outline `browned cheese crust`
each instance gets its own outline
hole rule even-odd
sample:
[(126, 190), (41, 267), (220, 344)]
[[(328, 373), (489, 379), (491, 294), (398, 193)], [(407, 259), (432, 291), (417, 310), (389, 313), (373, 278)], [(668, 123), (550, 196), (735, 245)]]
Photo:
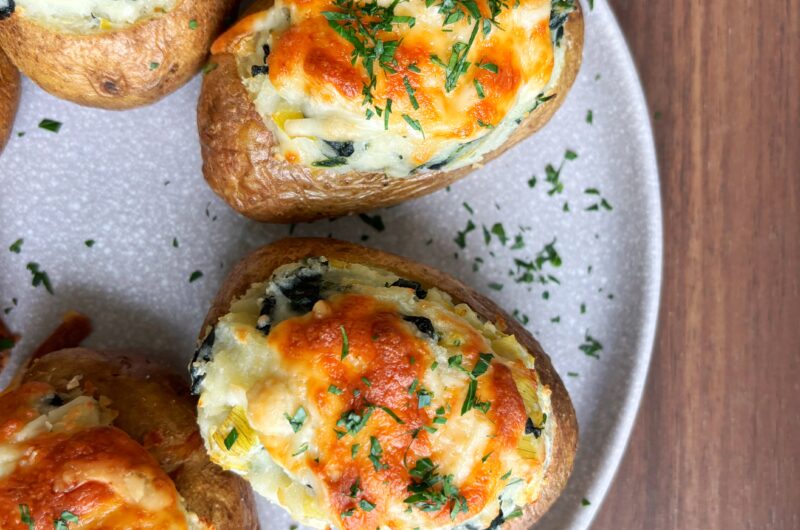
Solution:
[(386, 269), (404, 278), (418, 282), (424, 287), (434, 287), (449, 294), (457, 302), (466, 303), (483, 318), (496, 324), (500, 330), (515, 336), (520, 344), (534, 356), (536, 371), (542, 383), (551, 389), (552, 411), (556, 428), (553, 440), (551, 462), (546, 472), (539, 501), (525, 507), (524, 517), (513, 519), (502, 526), (507, 530), (520, 530), (528, 528), (541, 518), (563, 490), (571, 473), (578, 440), (578, 426), (572, 402), (560, 377), (555, 370), (548, 355), (544, 352), (536, 339), (516, 320), (489, 299), (452, 277), (431, 267), (414, 262), (396, 255), (346, 242), (320, 238), (291, 238), (282, 240), (254, 251), (240, 262), (225, 280), (206, 317), (200, 336), (201, 340), (205, 337), (207, 330), (229, 311), (231, 303), (243, 295), (255, 283), (266, 281), (277, 267), (309, 257), (319, 256)]
[(195, 404), (184, 381), (142, 358), (111, 355), (81, 348), (74, 348), (51, 353), (35, 361), (24, 375), (22, 382), (38, 381), (50, 384), (59, 392), (67, 393), (67, 384), (79, 375), (79, 383), (84, 392), (96, 398), (104, 396), (111, 400), (110, 408), (118, 412), (113, 425), (124, 431), (147, 449), (174, 481), (189, 510), (197, 514), (202, 521), (212, 524), (216, 530), (258, 530), (258, 525), (252, 492), (244, 480), (212, 464), (207, 457), (196, 425)]
[(19, 101), (20, 93), (20, 78), (19, 73), (10, 61), (8, 57), (0, 49), (0, 153), (2, 151), (7, 142), (11, 132)]
[(60, 33), (56, 27), (42, 25), (15, 12), (9, 19), (0, 22), (0, 44), (18, 68), (45, 90), (56, 96), (84, 105), (116, 110), (132, 108), (152, 103), (180, 88), (205, 64), (209, 48), (236, 4), (236, 0), (181, 0), (168, 14), (138, 22), (126, 28), (89, 34)]
[[(235, 56), (229, 53), (213, 55), (211, 61), (218, 66), (205, 76), (198, 108), (198, 124), (202, 149), (204, 175), (211, 188), (235, 209), (246, 216), (259, 221), (287, 223), (342, 216), (394, 205), (409, 199), (425, 195), (449, 185), (471, 172), (473, 168), (469, 166), (452, 171), (436, 171), (399, 178), (379, 173), (352, 172), (341, 174), (274, 159), (270, 154), (277, 141), (263, 122), (239, 77)], [(482, 164), (491, 161), (544, 126), (563, 102), (578, 73), (582, 57), (584, 24), (581, 10), (578, 6), (566, 23), (562, 45), (566, 46), (565, 63), (553, 90), (555, 97), (532, 112), (501, 147), (485, 155)], [(258, 2), (261, 9), (269, 7), (273, 2)]]

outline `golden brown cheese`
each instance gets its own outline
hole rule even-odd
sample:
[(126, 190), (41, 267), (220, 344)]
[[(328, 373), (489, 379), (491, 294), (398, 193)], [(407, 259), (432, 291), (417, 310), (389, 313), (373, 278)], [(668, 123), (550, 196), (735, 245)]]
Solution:
[[(294, 458), (297, 448), (286, 444), (285, 437), (277, 435), (259, 437), (270, 454), (292, 472), (309, 465), (325, 485), (325, 494), (334, 513), (339, 514), (338, 526), (349, 529), (372, 528), (379, 524), (391, 527), (402, 527), (403, 520), (392, 515), (407, 508), (402, 500), (409, 496), (407, 489), (412, 482), (407, 467), (421, 458), (440, 459), (424, 426), (434, 427), (435, 408), (418, 408), (418, 395), (408, 390), (416, 380), (421, 382), (435, 360), (425, 342), (413, 335), (408, 325), (393, 309), (364, 296), (345, 295), (326, 305), (329, 313), (320, 318), (312, 314), (280, 323), (270, 336), (270, 343), (282, 356), (282, 362), (288, 371), (305, 376), (302, 383), (314, 414), (323, 415), (315, 423), (312, 445), (317, 449)], [(526, 420), (525, 409), (507, 367), (495, 365), (479, 380), (478, 400), (494, 403), (486, 415), (496, 427), (495, 436), (486, 441), (485, 453), (515, 447)], [(498, 472), (499, 461), (490, 458), (485, 462), (477, 461), (460, 488), (468, 503), (468, 512), (457, 515), (456, 522), (469, 519), (482, 510), (488, 497), (496, 492), (499, 478), (505, 470)], [(276, 398), (273, 385), (263, 384), (251, 397), (249, 413), (255, 427), (262, 432), (270, 430), (271, 416), (261, 417), (259, 411)], [(337, 436), (337, 420), (350, 409), (364, 414), (370, 405), (376, 407), (365, 427), (355, 435)], [(462, 345), (464, 366), (474, 366), (484, 342), (473, 332)], [(381, 462), (388, 467), (379, 471), (369, 458), (372, 436), (377, 439), (383, 451)], [(452, 524), (449, 505), (426, 515), (440, 524)], [(447, 410), (460, 410), (464, 396), (454, 394), (444, 405)], [(342, 326), (346, 331), (349, 343), (349, 355), (342, 361)], [(376, 506), (370, 512), (359, 508), (359, 503), (363, 498)], [(342, 390), (339, 396), (328, 392), (331, 384)], [(355, 497), (349, 493), (358, 480), (360, 491)], [(353, 443), (360, 445), (354, 459), (352, 455)], [(353, 509), (355, 514), (342, 518), (341, 514)], [(402, 423), (393, 418), (383, 407), (392, 411)]]
[(0, 529), (29, 529), (24, 512), (30, 513), (31, 528), (41, 529), (50, 528), (67, 512), (78, 519), (81, 529), (107, 529), (111, 528), (184, 530), (188, 528), (186, 514), (181, 507), (179, 496), (172, 481), (145, 450), (121, 430), (106, 425), (82, 426), (81, 419), (82, 411), (72, 408), (52, 431), (45, 429), (32, 437), (24, 436), (26, 427), (42, 415), (40, 408), (43, 402), (54, 395), (53, 387), (42, 383), (29, 383), (0, 397), (0, 457), (15, 456), (5, 474), (0, 474)]
[[(370, 15), (375, 7), (388, 8), (371, 0), (277, 0), (270, 10), (245, 18), (214, 43), (214, 53), (229, 51), (239, 56), (241, 75), (265, 121), (282, 142), (280, 155), (292, 162), (331, 168), (354, 166), (358, 170), (384, 170), (399, 177), (433, 164), (461, 165), (479, 160), (482, 154), (500, 145), (533, 108), (553, 77), (558, 57), (550, 28), (551, 0), (474, 1), (481, 18), (475, 19), (466, 3), (453, 3), (461, 18), (451, 23), (441, 11), (443, 1), (405, 0), (393, 4), (393, 15)], [(375, 59), (371, 76), (365, 64), (365, 53), (357, 51), (353, 36), (365, 46), (399, 44), (386, 63)], [(345, 160), (337, 159), (320, 141), (356, 141), (355, 154), (344, 154)], [(395, 20), (372, 35), (356, 32), (349, 36), (342, 34), (356, 18), (363, 29), (380, 20)], [(452, 79), (452, 59), (459, 55), (458, 46), (466, 47), (463, 72)], [(263, 66), (267, 67), (268, 82), (260, 81)], [(393, 142), (393, 146), (376, 146), (380, 142)], [(479, 140), (482, 144), (469, 147), (468, 143)]]

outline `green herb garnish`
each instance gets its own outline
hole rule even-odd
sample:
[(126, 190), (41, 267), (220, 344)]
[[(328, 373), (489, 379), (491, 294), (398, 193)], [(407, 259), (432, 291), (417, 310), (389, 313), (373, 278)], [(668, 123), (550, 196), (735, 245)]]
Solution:
[(348, 356), (349, 352), (349, 342), (347, 334), (345, 329), (343, 325), (341, 325), (340, 330), (342, 338), (341, 359), (342, 361)]
[(33, 262), (29, 262), (26, 267), (32, 273), (32, 286), (37, 287), (40, 285), (44, 286), (48, 293), (53, 295), (54, 293), (48, 274), (44, 271), (40, 269), (38, 263)]
[(226, 450), (230, 450), (237, 440), (239, 434), (236, 428), (234, 426), (225, 438), (224, 443)]
[(299, 431), (302, 427), (307, 417), (307, 413), (301, 405), (297, 410), (293, 416), (289, 416), (288, 413), (284, 413), (284, 417), (286, 418), (290, 425), (292, 429), (295, 433)]
[(585, 354), (590, 357), (598, 359), (600, 358), (599, 352), (603, 350), (602, 344), (593, 337), (587, 332), (585, 335), (584, 343), (579, 346), (579, 349)]
[(381, 462), (380, 459), (383, 453), (379, 440), (376, 437), (372, 436), (370, 438), (370, 453), (369, 458), (372, 463), (374, 467), (375, 471), (380, 471), (389, 467), (387, 464)]
[(418, 102), (415, 96), (415, 90), (411, 85), (408, 77), (404, 76), (403, 78), (403, 82), (409, 97), (409, 99), (414, 109), (417, 110), (419, 106)]
[(41, 128), (49, 131), (54, 133), (58, 133), (62, 127), (62, 123), (58, 121), (50, 119), (45, 118), (40, 121), (39, 126)]

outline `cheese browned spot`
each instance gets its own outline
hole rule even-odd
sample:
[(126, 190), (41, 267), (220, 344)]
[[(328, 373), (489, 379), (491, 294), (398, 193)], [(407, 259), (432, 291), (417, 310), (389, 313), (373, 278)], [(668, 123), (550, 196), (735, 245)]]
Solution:
[[(212, 460), (246, 477), (259, 493), (286, 507), (295, 518), (311, 526), (372, 530), (376, 528), (464, 529), (488, 527), (497, 516), (537, 500), (547, 464), (553, 427), (545, 418), (550, 409), (549, 390), (539, 384), (530, 355), (513, 339), (433, 287), (427, 289), (382, 270), (320, 258), (282, 266), (267, 283), (254, 285), (213, 328), (213, 341), (206, 340), (192, 367), (199, 392), (199, 424)], [(538, 436), (526, 432), (526, 423), (536, 424)], [(225, 444), (235, 430), (236, 442)]]
[(85, 396), (58, 396), (49, 385), (42, 383), (28, 383), (0, 397), (0, 528), (28, 528), (21, 519), (20, 509), (27, 510), (39, 529), (49, 527), (67, 511), (79, 519), (81, 529), (122, 528), (154, 528), (174, 530), (187, 530), (200, 527), (196, 517), (186, 512), (172, 481), (145, 449), (120, 430), (110, 425), (114, 415), (92, 398)]
[[(381, 171), (396, 177), (434, 169), (454, 169), (479, 162), (483, 155), (502, 145), (525, 117), (548, 97), (562, 67), (564, 54), (558, 38), (563, 13), (574, 9), (572, 2), (549, 0), (478, 0), (473, 4), (480, 17), (458, 2), (449, 11), (441, 1), (407, 0), (390, 4), (370, 0), (277, 0), (270, 9), (242, 20), (215, 43), (214, 52), (230, 51), (238, 57), (240, 76), (265, 124), (278, 139), (279, 147), (273, 155), (288, 161), (338, 171)], [(348, 142), (353, 150), (345, 157), (330, 147), (332, 142)], [(369, 29), (383, 21), (380, 31)]]

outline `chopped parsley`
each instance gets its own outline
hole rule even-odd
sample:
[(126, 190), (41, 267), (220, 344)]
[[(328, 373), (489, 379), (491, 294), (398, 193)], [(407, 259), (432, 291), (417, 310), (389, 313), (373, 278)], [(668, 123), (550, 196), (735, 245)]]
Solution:
[(482, 64), (478, 64), (478, 67), (493, 73), (498, 73), (498, 68), (496, 64), (492, 63), (480, 63)]
[(408, 471), (413, 480), (407, 489), (411, 494), (403, 502), (424, 512), (437, 512), (452, 503), (450, 515), (453, 521), (460, 512), (468, 512), (467, 500), (460, 494), (457, 488), (453, 483), (453, 475), (440, 476), (437, 472), (438, 466), (433, 464), (430, 458), (426, 457), (417, 460), (414, 467)]
[(24, 524), (28, 525), (28, 530), (34, 530), (35, 526), (35, 520), (32, 516), (28, 504), (19, 504), (18, 506), (20, 514), (20, 521)]
[(203, 272), (199, 270), (195, 270), (197, 271), (192, 272), (189, 278), (189, 283), (192, 283), (199, 279), (203, 276)]
[(224, 443), (226, 450), (230, 450), (237, 440), (239, 434), (236, 428), (234, 426), (225, 438)]
[(52, 295), (54, 294), (53, 288), (48, 275), (45, 271), (41, 270), (39, 264), (34, 262), (29, 262), (26, 267), (32, 273), (32, 286), (37, 287), (40, 285), (44, 286), (48, 293)]
[(479, 99), (484, 99), (485, 97), (485, 93), (482, 85), (478, 79), (474, 77), (473, 82)]
[(593, 337), (587, 331), (585, 335), (584, 342), (578, 348), (586, 355), (598, 359), (600, 358), (599, 352), (603, 350), (602, 344)]
[(356, 443), (351, 446), (351, 457), (354, 458), (355, 458), (357, 454), (360, 447), (360, 444)]
[(290, 425), (292, 429), (295, 433), (299, 431), (302, 427), (307, 417), (307, 413), (305, 409), (301, 405), (292, 417), (288, 413), (284, 413), (284, 417), (286, 418)]
[(433, 394), (428, 390), (421, 388), (416, 391), (418, 399), (418, 409), (424, 408), (430, 405), (432, 400)]
[(587, 112), (586, 117), (586, 123), (591, 124), (589, 125), (593, 124), (593, 112), (590, 108)]
[(474, 231), (476, 227), (472, 220), (468, 220), (468, 222), (464, 230), (458, 232), (456, 237), (454, 240), (457, 245), (462, 249), (466, 247), (466, 237), (469, 232)]
[(405, 422), (395, 413), (389, 408), (384, 406), (380, 406), (379, 408), (388, 414), (393, 420), (399, 424), (404, 424)]
[(198, 23), (196, 19), (191, 19), (188, 24), (188, 27), (192, 30), (196, 30), (198, 27)]
[(365, 214), (359, 214), (359, 218), (364, 222), (376, 230), (376, 231), (381, 232), (385, 230), (385, 226), (381, 216), (377, 215), (372, 216)]
[(333, 394), (336, 395), (341, 395), (343, 392), (343, 390), (339, 388), (335, 385), (331, 384), (328, 388), (328, 392)]
[(160, 65), (160, 63), (156, 62), (151, 62), (149, 65), (150, 70), (152, 71), (157, 69)]
[(383, 453), (382, 448), (378, 439), (374, 436), (370, 436), (370, 451), (369, 458), (372, 463), (374, 467), (375, 471), (380, 471), (389, 467), (387, 464), (381, 462), (380, 458), (382, 457)]
[(544, 285), (550, 283), (560, 283), (558, 279), (551, 274), (546, 272), (544, 268), (548, 264), (556, 269), (562, 266), (562, 259), (556, 248), (556, 239), (544, 245), (543, 249), (537, 253), (536, 257), (529, 262), (515, 257), (514, 263), (516, 264), (515, 282), (520, 283), (539, 283)]
[(370, 502), (365, 499), (361, 499), (359, 502), (359, 506), (363, 511), (368, 512), (372, 511), (375, 507), (376, 505)]
[(46, 118), (41, 120), (38, 126), (41, 128), (54, 133), (58, 133), (62, 127), (62, 123), (58, 121)]
[(349, 410), (343, 413), (336, 424), (339, 427), (344, 429), (344, 432), (336, 431), (342, 435), (349, 434), (353, 436), (363, 429), (371, 416), (373, 411), (373, 407), (367, 407), (361, 415), (354, 410)]
[(402, 117), (410, 127), (424, 135), (424, 132), (421, 125), (419, 121), (412, 118), (408, 115), (404, 113)]
[(587, 499), (585, 498), (586, 497), (582, 498), (581, 504), (583, 507), (590, 506), (591, 504), (591, 502)]
[(59, 518), (54, 520), (54, 530), (69, 530), (69, 524), (73, 523), (77, 524), (79, 522), (79, 518), (73, 513), (65, 510), (60, 514)]
[(86, 247), (91, 248), (94, 246), (95, 242), (95, 240), (91, 239), (87, 239), (89, 240), (85, 240), (84, 243)]
[(342, 338), (341, 359), (342, 361), (348, 356), (349, 352), (349, 342), (347, 334), (345, 329), (343, 325), (341, 325), (340, 330)]
[(394, 10), (400, 0), (395, 0), (387, 6), (381, 6), (377, 0), (362, 2), (355, 0), (334, 0), (333, 6), (338, 10), (321, 12), (330, 27), (341, 37), (352, 45), (351, 62), (354, 66), (360, 61), (367, 74), (367, 81), (362, 85), (363, 104), (373, 106), (367, 109), (368, 119), (374, 113), (384, 116), (384, 125), (387, 130), (391, 110), (391, 99), (387, 99), (383, 110), (375, 104), (373, 90), (377, 85), (376, 67), (382, 69), (386, 75), (397, 73), (398, 63), (394, 55), (401, 41), (395, 38), (383, 39), (388, 35), (392, 35), (395, 27), (404, 24), (412, 28), (416, 21), (414, 17), (394, 15)]
[(309, 448), (309, 446), (307, 442), (301, 445), (296, 452), (290, 456), (294, 457), (298, 456), (306, 452)]
[(22, 246), (24, 242), (24, 239), (20, 238), (21, 239), (18, 239), (13, 243), (9, 246), (9, 251), (13, 253), (19, 254), (21, 251)]
[(417, 110), (419, 106), (418, 102), (415, 96), (415, 90), (412, 86), (407, 76), (403, 76), (403, 81), (404, 85), (409, 97), (409, 99), (414, 109)]
[(613, 211), (613, 206), (609, 203), (607, 199), (602, 196), (600, 192), (597, 188), (587, 188), (584, 190), (584, 194), (593, 196), (597, 198), (597, 201), (584, 209), (587, 211), (598, 211), (602, 208), (608, 211)]

